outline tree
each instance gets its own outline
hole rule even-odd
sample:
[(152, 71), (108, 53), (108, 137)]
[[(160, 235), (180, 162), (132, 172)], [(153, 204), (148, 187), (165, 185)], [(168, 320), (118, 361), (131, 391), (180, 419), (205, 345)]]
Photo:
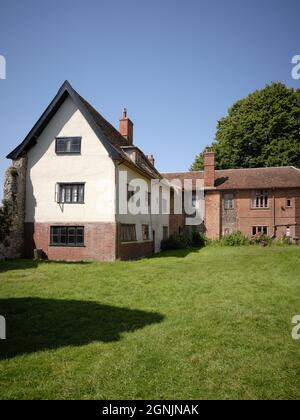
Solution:
[[(216, 165), (217, 169), (283, 166), (293, 166), (300, 167), (300, 90), (289, 88), (280, 82), (267, 85), (264, 89), (256, 91), (245, 98), (235, 103), (229, 110), (227, 116), (219, 120), (215, 140), (210, 148), (216, 152)], [(203, 151), (195, 159), (190, 170), (203, 170)]]

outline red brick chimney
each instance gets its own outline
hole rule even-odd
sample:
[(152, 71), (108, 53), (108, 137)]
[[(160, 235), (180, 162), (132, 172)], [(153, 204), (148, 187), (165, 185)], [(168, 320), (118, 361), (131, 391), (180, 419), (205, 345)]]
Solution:
[(122, 136), (126, 138), (128, 142), (129, 146), (133, 144), (133, 122), (129, 119), (127, 117), (127, 111), (128, 110), (124, 109), (123, 116), (120, 120), (119, 130)]
[(210, 188), (211, 188), (215, 186), (215, 152), (210, 151), (210, 149), (206, 149), (204, 153), (204, 186)]

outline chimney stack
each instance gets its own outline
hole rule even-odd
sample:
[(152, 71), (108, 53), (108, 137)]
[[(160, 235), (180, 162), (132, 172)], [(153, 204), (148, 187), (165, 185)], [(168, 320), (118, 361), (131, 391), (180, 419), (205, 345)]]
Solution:
[(213, 152), (209, 149), (207, 148), (204, 153), (204, 186), (208, 188), (213, 188), (215, 185), (215, 152)]
[(127, 140), (129, 145), (132, 145), (133, 143), (133, 123), (127, 116), (127, 110), (125, 107), (122, 118), (120, 120), (119, 130), (122, 136)]
[(155, 160), (153, 155), (148, 155), (146, 156), (147, 158), (154, 167), (155, 165)]

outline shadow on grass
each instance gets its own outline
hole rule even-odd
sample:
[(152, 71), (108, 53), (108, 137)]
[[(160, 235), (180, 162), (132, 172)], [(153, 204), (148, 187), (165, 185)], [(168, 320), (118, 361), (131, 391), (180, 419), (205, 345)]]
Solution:
[(167, 257), (184, 258), (193, 253), (198, 253), (202, 248), (186, 248), (188, 249), (169, 250), (163, 251), (157, 254), (153, 255), (152, 259), (153, 258), (165, 258)]
[(29, 259), (17, 259), (13, 260), (9, 260), (0, 262), (0, 273), (17, 270), (36, 269), (39, 265), (44, 264), (49, 264), (77, 265), (84, 265), (91, 264), (91, 262), (85, 261), (47, 261), (49, 260), (36, 261)]
[(97, 341), (106, 343), (121, 340), (121, 333), (134, 331), (151, 324), (161, 322), (164, 318), (161, 314), (104, 305), (93, 302), (69, 300), (58, 300), (34, 298), (13, 298), (9, 299), (0, 299), (0, 314), (6, 318), (6, 340), (0, 340), (0, 360), (11, 358), (17, 355), (25, 354), (68, 346), (79, 346)]

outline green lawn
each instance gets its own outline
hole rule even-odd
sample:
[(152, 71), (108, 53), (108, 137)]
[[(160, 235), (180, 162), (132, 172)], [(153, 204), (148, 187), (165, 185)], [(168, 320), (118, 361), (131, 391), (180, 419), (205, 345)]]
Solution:
[(253, 246), (240, 248), (209, 247), (199, 251), (165, 253), (155, 258), (134, 262), (100, 263), (34, 263), (30, 261), (0, 262), (0, 313), (7, 318), (7, 341), (0, 341), (0, 398), (43, 399), (55, 398), (70, 399), (258, 399), (300, 399), (300, 342), (291, 339), (292, 317), (300, 312), (300, 249), (296, 247), (278, 247), (262, 248)]

